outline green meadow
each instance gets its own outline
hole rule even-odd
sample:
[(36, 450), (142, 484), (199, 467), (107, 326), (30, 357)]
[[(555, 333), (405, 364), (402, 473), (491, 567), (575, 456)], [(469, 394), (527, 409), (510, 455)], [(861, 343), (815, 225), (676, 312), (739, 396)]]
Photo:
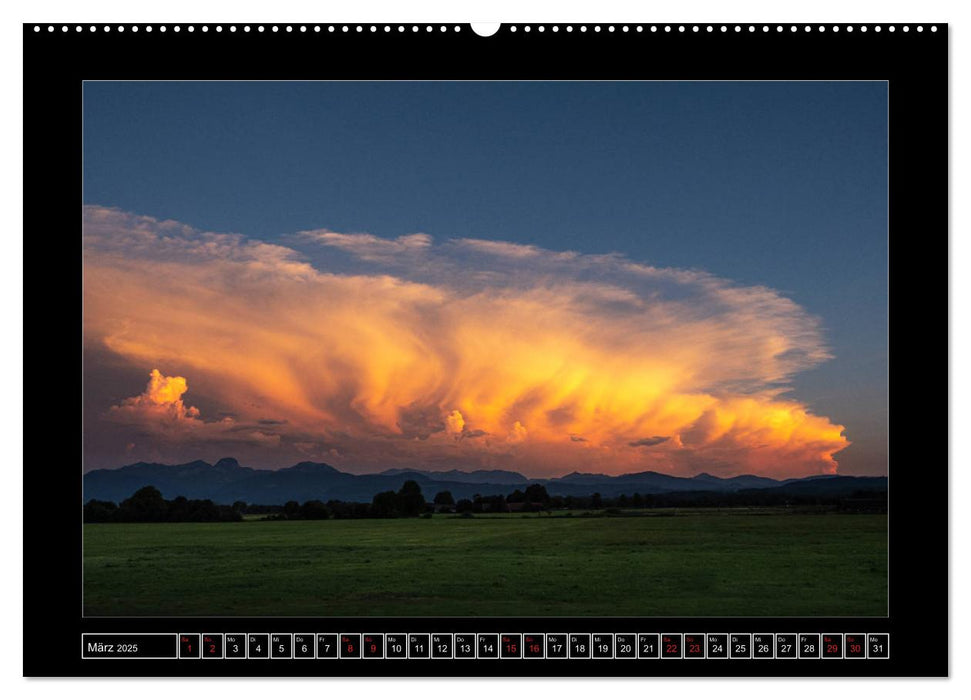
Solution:
[(630, 517), (475, 516), (437, 515), (433, 518), (205, 523), (84, 524), (84, 610), (86, 615), (205, 616), (239, 615), (276, 616), (882, 616), (887, 611), (887, 516), (883, 515), (799, 514), (769, 511), (711, 510), (688, 512), (657, 512)]

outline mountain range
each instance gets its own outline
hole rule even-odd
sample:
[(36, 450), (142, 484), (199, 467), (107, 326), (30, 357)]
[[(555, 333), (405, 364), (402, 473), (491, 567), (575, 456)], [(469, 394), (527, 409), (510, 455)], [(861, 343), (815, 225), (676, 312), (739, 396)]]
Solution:
[(140, 462), (115, 469), (94, 470), (83, 475), (84, 500), (98, 499), (120, 502), (145, 485), (156, 486), (167, 500), (181, 495), (191, 499), (210, 499), (222, 505), (240, 501), (275, 506), (291, 500), (302, 502), (313, 499), (370, 502), (376, 493), (400, 489), (406, 480), (416, 480), (428, 502), (440, 491), (450, 491), (455, 499), (510, 493), (533, 483), (543, 484), (551, 496), (588, 496), (596, 492), (607, 498), (638, 492), (645, 495), (694, 491), (731, 492), (766, 489), (798, 495), (837, 495), (862, 490), (886, 490), (888, 477), (816, 476), (799, 479), (778, 480), (752, 475), (723, 478), (704, 473), (691, 477), (680, 477), (649, 471), (614, 476), (574, 472), (559, 478), (531, 479), (517, 472), (503, 470), (437, 471), (393, 469), (371, 474), (349, 474), (324, 463), (304, 462), (279, 470), (256, 469), (241, 466), (235, 458), (224, 458), (212, 464), (200, 460), (176, 465)]

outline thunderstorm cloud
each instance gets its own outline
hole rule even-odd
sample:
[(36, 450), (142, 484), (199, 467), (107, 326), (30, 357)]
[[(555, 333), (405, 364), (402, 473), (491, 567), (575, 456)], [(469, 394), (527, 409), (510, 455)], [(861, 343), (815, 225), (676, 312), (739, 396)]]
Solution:
[(791, 395), (792, 378), (830, 358), (817, 318), (772, 288), (742, 285), (701, 271), (648, 266), (618, 254), (589, 255), (506, 242), (407, 234), (394, 238), (322, 230), (294, 233), (276, 244), (91, 205), (84, 209), (84, 344), (101, 381), (86, 401), (86, 429), (106, 460), (141, 454), (163, 458), (203, 451), (207, 444), (238, 441), (240, 459), (286, 466), (288, 456), (315, 457), (353, 471), (393, 467), (508, 468), (539, 476), (587, 470), (617, 473), (650, 469), (688, 475), (702, 471), (790, 476), (836, 472), (835, 455), (849, 444), (844, 429)]

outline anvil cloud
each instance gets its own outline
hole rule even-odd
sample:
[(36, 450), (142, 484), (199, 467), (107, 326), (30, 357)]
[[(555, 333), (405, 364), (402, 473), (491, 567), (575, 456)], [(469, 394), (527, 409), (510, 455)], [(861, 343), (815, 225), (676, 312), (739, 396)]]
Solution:
[[(507, 242), (466, 239), (438, 240), (421, 233), (387, 239), (369, 234), (304, 231), (285, 237), (286, 245), (196, 230), (182, 224), (89, 205), (84, 211), (84, 343), (89, 354), (111, 358), (117, 397), (85, 417), (99, 444), (117, 443), (136, 453), (161, 458), (233, 448), (244, 463), (251, 448), (253, 460), (284, 466), (296, 454), (359, 471), (391, 467), (462, 468), (505, 467), (540, 477), (577, 470), (613, 473), (650, 469), (675, 473), (757, 474), (789, 476), (836, 472), (834, 455), (849, 444), (843, 429), (788, 394), (791, 377), (829, 359), (818, 320), (771, 288), (739, 285), (701, 271), (651, 267), (617, 254), (593, 255), (553, 251)], [(122, 378), (141, 375), (137, 386)]]

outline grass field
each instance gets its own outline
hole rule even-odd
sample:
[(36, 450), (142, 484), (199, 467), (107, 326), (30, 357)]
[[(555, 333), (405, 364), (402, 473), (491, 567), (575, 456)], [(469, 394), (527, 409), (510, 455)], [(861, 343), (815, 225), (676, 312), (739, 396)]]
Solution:
[(84, 606), (86, 615), (421, 616), (630, 616), (749, 615), (880, 616), (887, 611), (887, 519), (885, 515), (792, 514), (709, 511), (662, 517), (570, 518), (530, 517), (477, 517), (469, 519), (439, 515), (431, 519), (149, 524), (89, 524), (84, 526)]

